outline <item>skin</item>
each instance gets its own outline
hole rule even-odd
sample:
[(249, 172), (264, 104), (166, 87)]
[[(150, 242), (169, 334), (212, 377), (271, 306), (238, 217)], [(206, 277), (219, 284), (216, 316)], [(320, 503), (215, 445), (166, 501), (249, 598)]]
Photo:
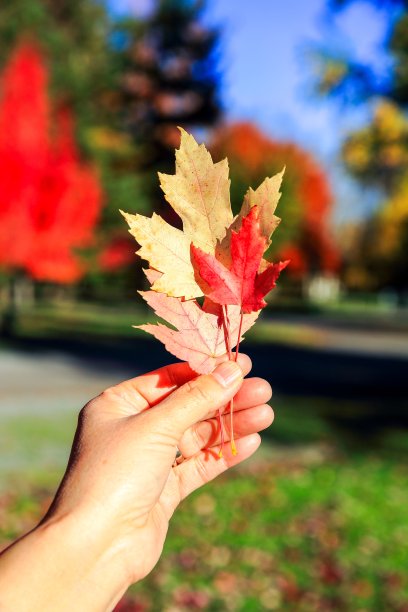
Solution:
[[(267, 381), (257, 378), (242, 380), (252, 367), (248, 356), (240, 355), (238, 361), (221, 363), (212, 374), (198, 377), (185, 363), (173, 364), (122, 383), (107, 390), (87, 404), (80, 414), (69, 463), (64, 477), (49, 511), (36, 528), (0, 555), (0, 610), (14, 612), (111, 611), (130, 585), (146, 576), (156, 564), (162, 552), (170, 518), (182, 500), (193, 491), (253, 454), (261, 442), (257, 432), (273, 423), (273, 410), (266, 404), (272, 393)], [(238, 453), (235, 457), (226, 443), (222, 457), (218, 456), (220, 442), (216, 414), (220, 407), (223, 411), (234, 396), (234, 426)], [(224, 415), (225, 439), (229, 440), (229, 415)], [(176, 465), (175, 456), (178, 447), (185, 458)]]

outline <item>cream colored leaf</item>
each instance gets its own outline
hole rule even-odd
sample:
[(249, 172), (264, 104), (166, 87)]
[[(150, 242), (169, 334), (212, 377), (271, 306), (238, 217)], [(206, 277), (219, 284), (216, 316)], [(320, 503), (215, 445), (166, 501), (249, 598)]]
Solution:
[(274, 215), (278, 203), (281, 195), (280, 188), (285, 170), (284, 169), (272, 177), (266, 178), (255, 191), (250, 187), (245, 196), (241, 211), (239, 217), (242, 218), (248, 214), (253, 206), (258, 206), (259, 218), (261, 232), (270, 245), (270, 237), (280, 223), (280, 218)]
[(195, 244), (207, 252), (212, 252), (218, 240), (222, 240), (226, 232), (226, 228), (232, 223), (232, 215), (230, 201), (230, 185), (228, 163), (226, 159), (214, 164), (210, 154), (203, 144), (199, 145), (192, 136), (180, 128), (181, 134), (181, 142), (180, 147), (176, 152), (176, 171), (175, 175), (159, 174), (162, 189), (168, 202), (182, 219), (184, 233), (188, 235)]
[(195, 281), (193, 269), (190, 258), (190, 251), (191, 237), (180, 230), (168, 224), (158, 215), (154, 213), (151, 218), (142, 215), (125, 213), (121, 211), (129, 226), (129, 232), (141, 246), (138, 252), (139, 256), (148, 261), (151, 267), (163, 273), (153, 284), (152, 289), (176, 297), (194, 298), (202, 295), (202, 291)]

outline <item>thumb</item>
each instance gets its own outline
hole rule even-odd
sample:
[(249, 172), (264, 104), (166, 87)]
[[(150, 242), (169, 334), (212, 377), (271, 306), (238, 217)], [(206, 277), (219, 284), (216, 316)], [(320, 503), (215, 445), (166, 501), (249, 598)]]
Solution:
[(243, 381), (243, 373), (239, 365), (231, 360), (220, 364), (211, 374), (200, 376), (177, 389), (154, 409), (154, 413), (162, 421), (170, 421), (172, 431), (179, 437), (190, 427), (199, 421), (204, 419), (210, 414), (224, 406), (232, 399), (239, 389)]

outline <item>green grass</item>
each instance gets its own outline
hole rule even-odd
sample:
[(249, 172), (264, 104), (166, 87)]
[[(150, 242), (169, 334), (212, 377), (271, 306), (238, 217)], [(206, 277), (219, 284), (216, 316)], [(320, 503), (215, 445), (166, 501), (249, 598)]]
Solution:
[[(209, 491), (200, 493), (187, 503), (173, 525), (167, 546), (168, 555), (150, 579), (135, 590), (148, 600), (155, 584), (169, 583), (168, 590), (155, 595), (155, 607), (159, 610), (172, 595), (170, 575), (176, 583), (191, 591), (203, 589), (209, 600), (208, 609), (221, 610), (232, 604), (232, 609), (244, 610), (257, 609), (332, 609), (351, 610), (361, 607), (374, 610), (393, 609), (397, 602), (408, 601), (406, 576), (408, 535), (405, 506), (408, 496), (404, 483), (407, 474), (403, 467), (369, 457), (326, 461), (322, 455), (320, 465), (307, 465), (295, 457), (278, 460), (265, 457), (250, 468), (248, 473), (228, 477), (213, 485)], [(386, 582), (399, 580), (399, 589), (388, 588)], [(187, 568), (183, 558), (187, 553), (192, 557)]]
[[(201, 609), (218, 611), (231, 610), (403, 610), (408, 604), (408, 530), (405, 511), (408, 506), (407, 467), (404, 463), (371, 455), (335, 456), (316, 450), (314, 457), (300, 452), (282, 453), (267, 446), (258, 457), (239, 470), (224, 476), (186, 500), (173, 519), (162, 559), (149, 577), (131, 589), (127, 597), (136, 610), (180, 610)], [(24, 529), (28, 529), (50, 501), (49, 489), (38, 487), (12, 494), (3, 493), (0, 506), (3, 517), (0, 534), (4, 542), (14, 538)]]
[(63, 413), (54, 416), (2, 417), (0, 432), (0, 474), (0, 490), (4, 490), (11, 481), (14, 485), (24, 490), (43, 486), (50, 489), (56, 486), (66, 464), (72, 439), (76, 424), (76, 413)]
[[(285, 398), (280, 401), (274, 441), (264, 435), (264, 445), (256, 457), (241, 468), (222, 477), (185, 501), (172, 522), (163, 558), (150, 576), (127, 595), (129, 610), (186, 610), (202, 609), (211, 611), (306, 610), (405, 610), (408, 605), (408, 529), (406, 515), (408, 504), (408, 468), (402, 454), (381, 452), (345, 452), (333, 445), (333, 436), (324, 421), (308, 413), (305, 401)], [(56, 417), (21, 419), (13, 418), (3, 419), (0, 438), (1, 456), (7, 459), (0, 494), (0, 537), (3, 545), (32, 527), (45, 510), (63, 472), (75, 423), (75, 414)], [(299, 414), (303, 410), (302, 429), (299, 433)]]
[[(134, 329), (135, 325), (157, 322), (158, 318), (151, 309), (144, 308), (140, 302), (135, 300), (135, 304), (132, 308), (127, 305), (122, 307), (114, 306), (110, 307), (84, 303), (63, 303), (54, 305), (40, 304), (33, 308), (23, 309), (19, 313), (17, 323), (17, 335), (22, 337), (83, 339), (112, 338), (133, 338), (138, 334), (145, 338), (145, 333)], [(267, 320), (264, 316), (257, 323), (245, 336), (249, 339), (259, 342), (277, 342), (292, 345), (315, 346), (319, 347), (325, 345), (325, 334), (303, 323)]]

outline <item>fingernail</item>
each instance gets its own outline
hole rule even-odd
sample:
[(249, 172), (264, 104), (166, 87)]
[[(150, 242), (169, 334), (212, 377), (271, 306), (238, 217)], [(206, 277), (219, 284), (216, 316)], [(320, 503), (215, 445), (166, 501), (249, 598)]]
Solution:
[(218, 382), (225, 387), (229, 387), (239, 379), (242, 378), (243, 374), (241, 368), (236, 362), (228, 361), (224, 362), (217, 367), (212, 374), (216, 378)]

